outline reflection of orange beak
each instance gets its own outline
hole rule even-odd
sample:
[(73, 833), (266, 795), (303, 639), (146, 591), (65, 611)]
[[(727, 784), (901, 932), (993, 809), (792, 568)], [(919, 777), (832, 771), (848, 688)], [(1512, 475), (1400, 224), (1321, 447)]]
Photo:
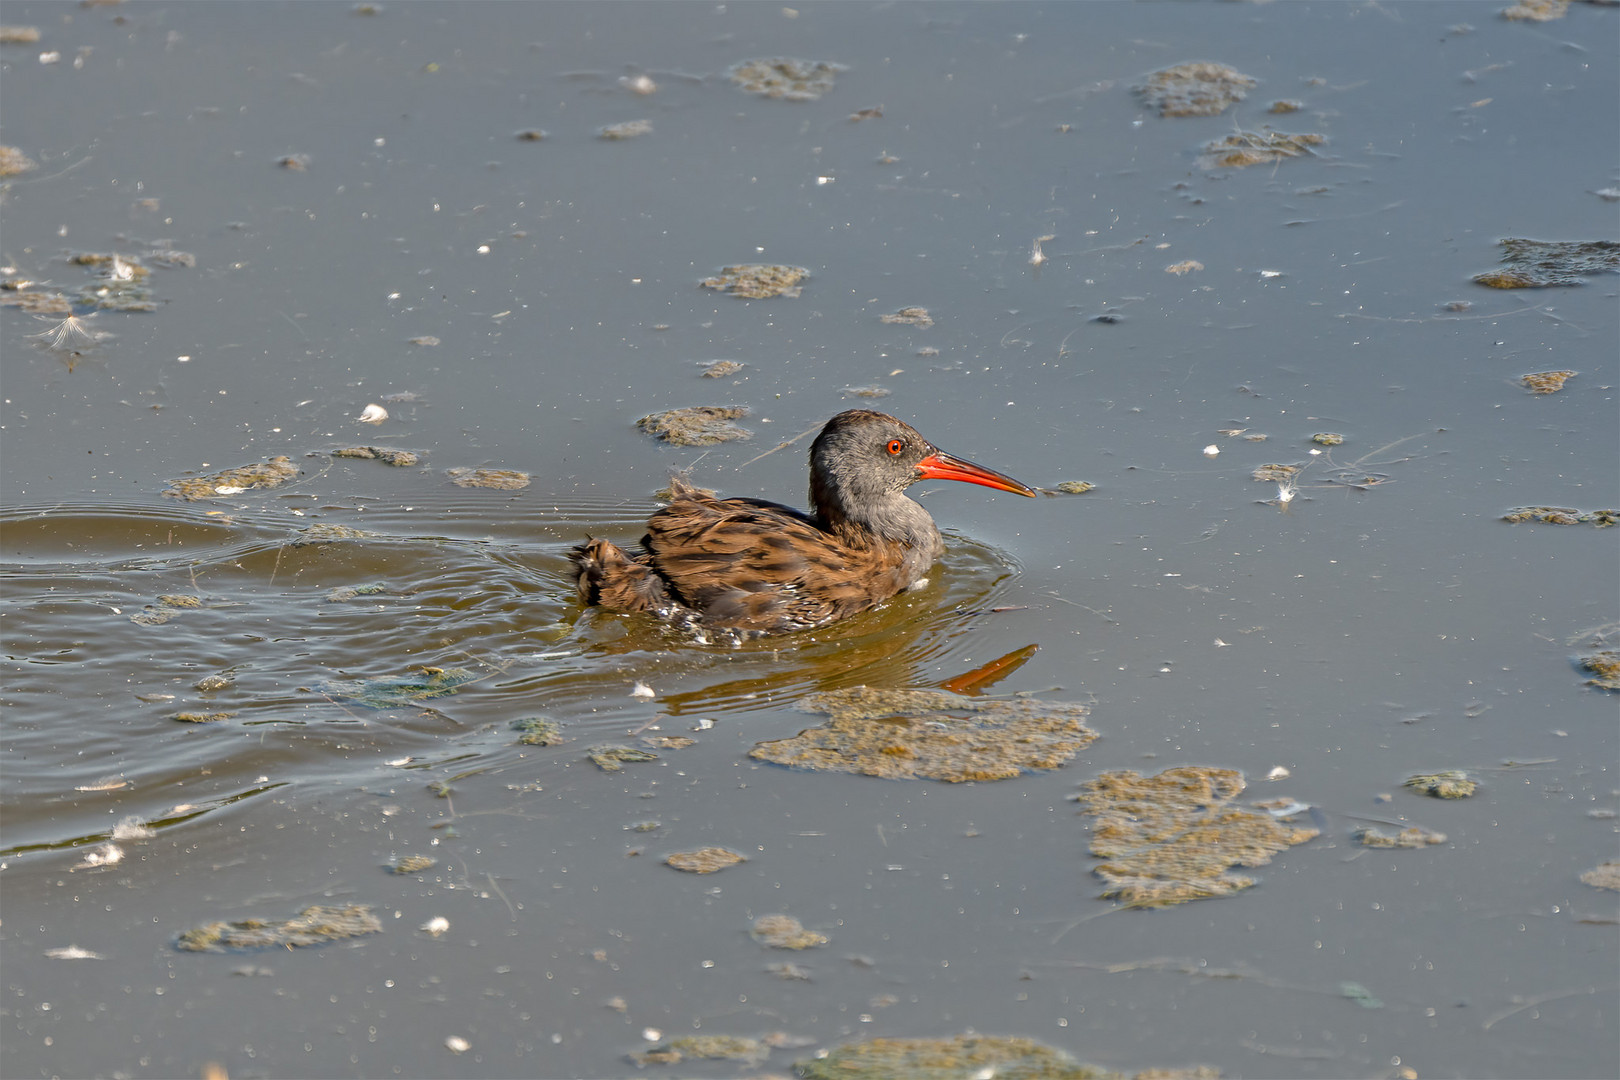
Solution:
[(916, 467), (920, 478), (953, 480), (978, 484), (1035, 498), (1037, 493), (1026, 485), (1006, 475), (937, 450), (918, 462)]

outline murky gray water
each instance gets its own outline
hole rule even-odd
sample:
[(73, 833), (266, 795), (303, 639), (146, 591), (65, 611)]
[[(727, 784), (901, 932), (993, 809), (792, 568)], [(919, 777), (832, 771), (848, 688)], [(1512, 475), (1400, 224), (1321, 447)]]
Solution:
[[(76, 293), (97, 277), (68, 254), (185, 250), (196, 267), (151, 269), (152, 313), (101, 312), (88, 326), (114, 336), (71, 353), (30, 336), (54, 325), (1, 309), (5, 644), (0, 1069), (7, 1076), (313, 1076), (623, 1076), (628, 1054), (682, 1034), (788, 1035), (765, 1065), (690, 1061), (649, 1074), (780, 1075), (819, 1050), (874, 1036), (1026, 1035), (1119, 1071), (1204, 1063), (1232, 1076), (1613, 1076), (1618, 1071), (1615, 898), (1578, 877), (1617, 853), (1617, 699), (1583, 685), (1569, 657), (1620, 635), (1619, 530), (1499, 521), (1515, 505), (1618, 506), (1616, 278), (1511, 293), (1473, 285), (1506, 236), (1591, 241), (1616, 237), (1617, 12), (1581, 3), (1554, 23), (1505, 22), (1496, 4), (622, 5), (253, 5), (7, 3), (4, 23), (39, 27), (38, 44), (0, 46), (0, 139), (39, 163), (3, 189), (3, 273)], [(588, 533), (632, 542), (672, 467), (726, 493), (802, 503), (806, 442), (758, 457), (855, 403), (847, 388), (865, 386), (945, 448), (1042, 486), (1089, 479), (1092, 493), (1033, 501), (956, 484), (919, 487), (952, 547), (928, 588), (824, 633), (727, 649), (576, 605), (563, 554)], [(812, 689), (934, 686), (1031, 643), (1040, 651), (992, 689), (1088, 703), (1101, 738), (1065, 768), (997, 783), (951, 785), (781, 770), (746, 753), (816, 722), (793, 705)], [(1236, 897), (1139, 912), (1101, 901), (1075, 788), (1105, 769), (1239, 768), (1252, 796), (1308, 801), (1323, 835), (1279, 855)], [(384, 932), (311, 950), (199, 955), (174, 946), (195, 925), (368, 903)], [(1193, 58), (1225, 62), (1260, 81), (1244, 103), (1215, 118), (1162, 119), (1129, 90), (1147, 72)], [(746, 404), (755, 439), (697, 451), (660, 447), (632, 426), (655, 408)], [(823, 98), (797, 104), (746, 95), (724, 76), (734, 62), (779, 55), (847, 64)], [(1198, 167), (1205, 142), (1266, 126), (1327, 136), (1312, 156), (1244, 169)], [(337, 681), (408, 676), (425, 664), (476, 676), (455, 694), (379, 711), (343, 699)], [(171, 481), (285, 455), (302, 471), (294, 482), (193, 503), (161, 496)], [(698, 287), (722, 266), (755, 260), (808, 267), (803, 297), (746, 302)], [(804, 954), (768, 951), (747, 930), (770, 912), (790, 913), (831, 941)], [(696, 740), (610, 774), (586, 761), (588, 748), (655, 735)], [(1446, 844), (1370, 851), (1350, 836), (1368, 818), (1444, 831)], [(1450, 767), (1483, 780), (1473, 799), (1433, 801), (1400, 787), (1408, 774)], [(750, 859), (713, 877), (675, 873), (664, 856), (716, 844)], [(523, 491), (456, 488), (443, 471), (467, 465), (531, 472)], [(1270, 462), (1308, 463), (1287, 506), (1250, 472)], [(414, 469), (328, 456), (353, 444), (416, 450)], [(567, 743), (519, 746), (513, 720), (556, 719)], [(1580, 372), (1556, 395), (1531, 395), (1518, 376), (1559, 367)], [(604, 142), (598, 128), (639, 118), (652, 134)], [(906, 305), (928, 307), (932, 328), (880, 322)], [(400, 877), (383, 864), (414, 852), (439, 863)], [(719, 357), (748, 365), (721, 381), (699, 377)], [(1314, 433), (1342, 432), (1345, 444), (1312, 458)], [(643, 98), (617, 80), (641, 72), (659, 87)], [(176, 723), (175, 712), (231, 713), (216, 723)], [(379, 427), (354, 418), (395, 394)], [(765, 970), (789, 959), (809, 981)]]

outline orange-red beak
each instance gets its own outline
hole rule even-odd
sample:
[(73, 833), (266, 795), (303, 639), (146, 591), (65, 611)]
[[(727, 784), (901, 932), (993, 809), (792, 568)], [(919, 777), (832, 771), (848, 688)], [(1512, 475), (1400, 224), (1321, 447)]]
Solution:
[(1024, 484), (1006, 475), (938, 450), (918, 462), (916, 467), (920, 477), (924, 479), (942, 479), (969, 482), (1035, 498), (1037, 492)]

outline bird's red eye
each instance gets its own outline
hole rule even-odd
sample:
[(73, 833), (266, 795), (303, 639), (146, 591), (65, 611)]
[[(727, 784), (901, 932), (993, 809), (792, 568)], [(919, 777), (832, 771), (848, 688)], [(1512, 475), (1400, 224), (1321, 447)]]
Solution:
[(905, 448), (905, 443), (900, 439), (896, 438), (890, 440), (887, 445), (887, 452), (892, 456), (898, 456)]

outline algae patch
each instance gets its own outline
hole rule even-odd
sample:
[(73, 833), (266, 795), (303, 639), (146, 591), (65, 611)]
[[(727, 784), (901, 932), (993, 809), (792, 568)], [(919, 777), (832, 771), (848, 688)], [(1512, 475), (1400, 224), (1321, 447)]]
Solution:
[(1433, 774), (1421, 774), (1413, 775), (1403, 782), (1404, 786), (1435, 798), (1454, 799), (1470, 797), (1476, 792), (1477, 782), (1468, 776), (1467, 772), (1460, 770), (1446, 770)]
[(477, 679), (473, 672), (461, 668), (448, 669), (424, 666), (415, 675), (386, 677), (358, 680), (332, 680), (317, 686), (318, 692), (332, 698), (374, 709), (405, 707), (424, 701), (455, 693), (463, 685)]
[(1247, 91), (1256, 85), (1256, 80), (1224, 64), (1208, 62), (1191, 62), (1153, 72), (1135, 90), (1149, 107), (1158, 109), (1162, 117), (1213, 116), (1246, 99)]
[(423, 855), (408, 855), (395, 858), (388, 866), (389, 872), (399, 875), (407, 875), (421, 872), (429, 869), (437, 864), (437, 859)]
[(734, 65), (728, 73), (730, 80), (747, 92), (770, 98), (788, 101), (805, 102), (816, 100), (834, 87), (837, 75), (847, 69), (845, 65), (826, 61), (810, 61), (781, 57), (747, 60)]
[(331, 452), (333, 457), (379, 460), (390, 466), (407, 467), (417, 465), (420, 455), (410, 451), (392, 448), (369, 446), (358, 446), (338, 449)]
[(252, 918), (234, 922), (213, 922), (183, 932), (176, 941), (177, 948), (188, 951), (222, 952), (228, 949), (247, 949), (277, 947), (294, 948), (320, 945), (363, 935), (382, 932), (382, 924), (368, 905), (352, 905), (341, 907), (315, 905), (305, 909), (293, 918), (280, 922), (271, 922)]
[(1592, 869), (1584, 872), (1580, 876), (1580, 880), (1585, 884), (1594, 887), (1620, 891), (1620, 861), (1612, 860), (1603, 863)]
[(1521, 378), (1522, 383), (1535, 394), (1550, 394), (1559, 391), (1567, 380), (1579, 374), (1572, 370), (1555, 370), (1524, 374)]
[(1444, 843), (1447, 838), (1445, 834), (1414, 825), (1402, 829), (1397, 833), (1392, 833), (1370, 826), (1358, 828), (1352, 835), (1356, 841), (1366, 847), (1379, 848), (1416, 848)]
[(738, 853), (722, 847), (708, 847), (692, 851), (672, 853), (665, 858), (664, 862), (674, 869), (690, 873), (703, 874), (713, 873), (747, 861), (746, 857)]
[(1238, 771), (1201, 767), (1180, 767), (1147, 778), (1129, 770), (1105, 773), (1084, 785), (1077, 797), (1085, 814), (1094, 817), (1091, 852), (1106, 861), (1093, 870), (1106, 884), (1102, 897), (1119, 899), (1128, 907), (1155, 907), (1235, 893), (1256, 883), (1252, 878), (1230, 872), (1233, 865), (1250, 867), (1268, 864), (1274, 854), (1318, 836), (1317, 828), (1290, 825), (1276, 816), (1235, 805), (1246, 784)]
[(755, 941), (772, 948), (791, 950), (801, 950), (826, 944), (829, 938), (819, 933), (806, 929), (797, 918), (783, 914), (769, 914), (758, 917), (749, 931)]
[(902, 308), (895, 312), (882, 315), (879, 320), (884, 324), (911, 325), (926, 328), (931, 327), (935, 322), (926, 308), (913, 306)]
[(799, 704), (800, 711), (828, 714), (831, 719), (792, 738), (760, 743), (750, 753), (750, 757), (793, 767), (900, 779), (921, 778), (954, 782), (999, 780), (1063, 765), (1097, 736), (1082, 723), (1089, 709), (1078, 704), (1029, 699), (991, 700), (932, 690), (890, 690), (860, 687), (810, 695)]
[(609, 745), (590, 748), (587, 752), (587, 758), (601, 770), (607, 772), (620, 772), (624, 763), (639, 763), (657, 760), (657, 755), (649, 751), (627, 746)]
[(296, 477), (299, 471), (287, 456), (274, 456), (264, 462), (226, 470), (213, 474), (174, 481), (162, 493), (165, 497), (178, 498), (194, 501), (238, 494), (251, 488), (268, 488), (278, 486)]
[(1311, 148), (1327, 141), (1323, 135), (1308, 133), (1290, 134), (1269, 130), (1261, 132), (1238, 130), (1205, 145), (1198, 162), (1205, 169), (1224, 168), (1239, 168), (1272, 163), (1313, 153)]
[(1593, 676), (1586, 680), (1586, 684), (1610, 691), (1620, 691), (1620, 650), (1601, 650), (1579, 656), (1575, 660), (1576, 667), (1581, 672)]
[(531, 745), (546, 746), (555, 745), (563, 741), (560, 732), (560, 724), (556, 721), (543, 717), (528, 717), (512, 721), (511, 727), (520, 733), (516, 743), (520, 745)]
[(1539, 241), (1521, 238), (1508, 238), (1500, 241), (1503, 252), (1500, 268), (1474, 276), (1475, 283), (1501, 289), (1577, 286), (1585, 283), (1585, 274), (1620, 272), (1620, 242), (1610, 241), (1575, 242), (1571, 241)]
[(810, 274), (805, 268), (782, 264), (738, 264), (724, 267), (719, 274), (700, 281), (703, 287), (719, 290), (741, 298), (758, 299), (777, 297), (798, 298), (802, 293), (802, 283)]
[(516, 470), (461, 467), (446, 469), (446, 476), (456, 485), (465, 488), (485, 488), (501, 490), (518, 490), (528, 487), (531, 482), (530, 474)]
[(690, 408), (666, 410), (642, 417), (635, 424), (646, 433), (664, 442), (682, 446), (700, 446), (751, 438), (753, 433), (734, 422), (748, 415), (748, 408), (737, 406), (700, 406)]
[(695, 1035), (676, 1038), (645, 1051), (629, 1054), (630, 1061), (638, 1066), (676, 1064), (686, 1059), (736, 1061), (749, 1066), (756, 1066), (767, 1060), (772, 1047), (763, 1040), (751, 1037), (720, 1035)]
[(795, 1071), (805, 1080), (966, 1080), (977, 1077), (1007, 1078), (1011, 1080), (1125, 1080), (1122, 1074), (1081, 1064), (1065, 1052), (1027, 1038), (970, 1034), (946, 1038), (880, 1038), (840, 1046), (824, 1056), (795, 1062)]
[(1607, 509), (1588, 512), (1572, 508), (1545, 506), (1516, 507), (1504, 514), (1502, 520), (1515, 524), (1529, 522), (1563, 525), (1590, 524), (1600, 528), (1612, 526), (1620, 521), (1620, 510)]

